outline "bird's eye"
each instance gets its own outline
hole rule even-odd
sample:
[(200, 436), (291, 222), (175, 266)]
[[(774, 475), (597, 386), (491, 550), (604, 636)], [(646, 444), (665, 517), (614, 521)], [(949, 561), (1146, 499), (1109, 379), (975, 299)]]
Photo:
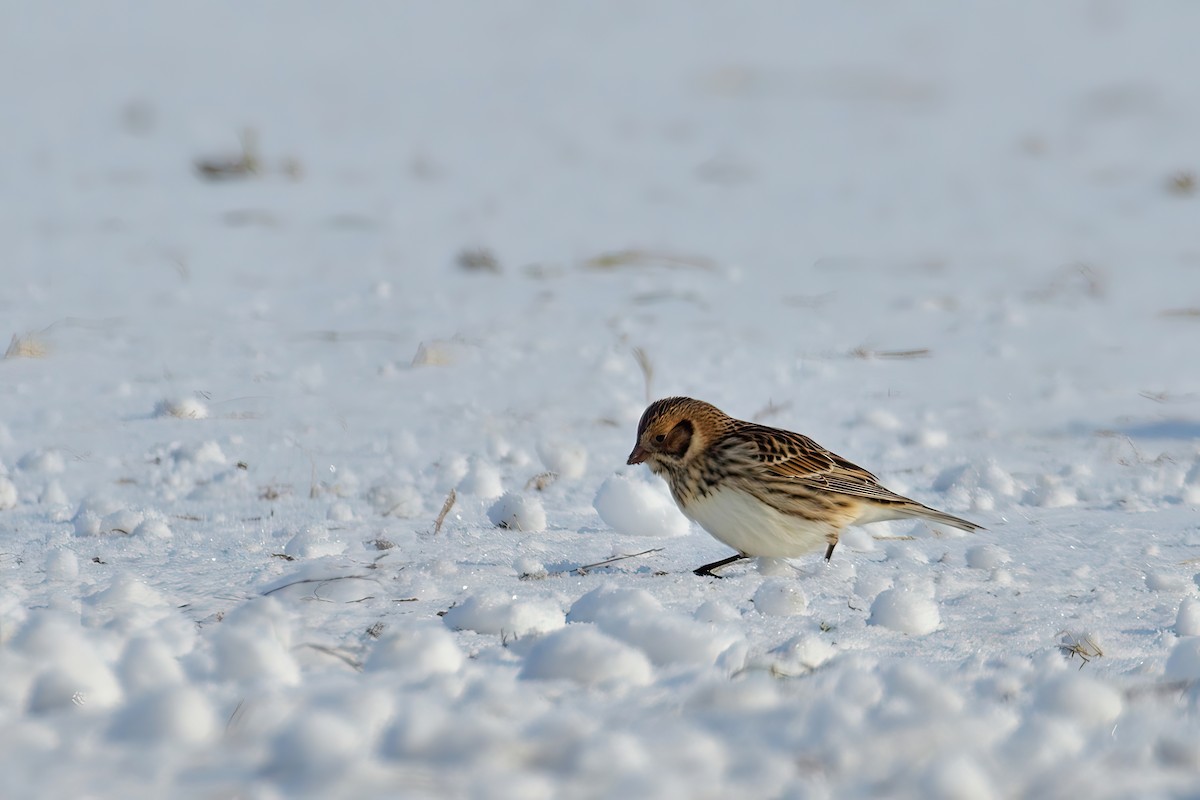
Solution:
[(657, 443), (663, 443), (666, 438), (664, 434), (659, 434), (654, 437), (654, 441)]

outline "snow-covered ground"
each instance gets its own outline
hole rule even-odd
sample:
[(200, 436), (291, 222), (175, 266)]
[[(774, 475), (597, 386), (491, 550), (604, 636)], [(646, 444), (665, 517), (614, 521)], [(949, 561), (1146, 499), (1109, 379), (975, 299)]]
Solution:
[[(1200, 786), (1200, 205), (1199, 4), (1092, 1), (1049, 4), (707, 3), (7, 4), (0, 13), (0, 92), (5, 104), (0, 165), (0, 337), (14, 337), (0, 368), (0, 790), (3, 798), (562, 797), (1174, 797)], [(735, 415), (801, 431), (877, 473), (889, 487), (988, 526), (976, 535), (898, 522), (849, 533), (833, 560), (749, 561), (715, 581), (690, 571), (729, 552), (676, 513), (660, 480), (623, 464), (648, 396), (697, 395)], [(242, 135), (258, 163), (243, 176)]]

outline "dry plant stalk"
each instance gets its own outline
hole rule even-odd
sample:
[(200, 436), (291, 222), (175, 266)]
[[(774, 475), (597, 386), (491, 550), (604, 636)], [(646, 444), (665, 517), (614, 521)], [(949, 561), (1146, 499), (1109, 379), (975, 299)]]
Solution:
[(524, 486), (524, 490), (534, 489), (538, 491), (543, 491), (555, 482), (558, 478), (558, 473), (551, 471), (545, 471), (537, 474), (531, 477)]
[(637, 267), (663, 266), (671, 268), (690, 268), (710, 271), (716, 269), (716, 263), (709, 259), (702, 257), (676, 254), (664, 251), (632, 248), (628, 249), (603, 253), (585, 261), (583, 266), (588, 269), (603, 270), (632, 266)]
[(439, 533), (448, 514), (456, 502), (456, 491), (452, 488), (449, 493), (437, 518), (436, 519), (433, 531), (435, 535)]
[(1102, 657), (1104, 653), (1100, 647), (1089, 634), (1079, 637), (1062, 630), (1061, 634), (1062, 638), (1059, 648), (1068, 659), (1078, 656), (1081, 660), (1080, 669), (1094, 658)]
[(245, 177), (257, 174), (260, 168), (257, 146), (257, 137), (254, 129), (247, 129), (240, 135), (241, 153), (234, 158), (196, 159), (195, 167), (200, 176), (208, 180), (215, 181)]
[(664, 548), (653, 548), (636, 553), (616, 556), (602, 561), (578, 567), (571, 571), (579, 575), (586, 575), (590, 570), (601, 566), (605, 566), (620, 561), (650, 554), (656, 552), (660, 552)]
[(654, 369), (646, 352), (640, 347), (635, 346), (632, 350), (633, 355), (643, 375), (645, 392), (645, 400), (648, 405), (653, 398), (652, 391), (652, 381), (654, 374)]
[(14, 334), (4, 355), (4, 359), (17, 358), (45, 358), (49, 352), (48, 346), (33, 334), (20, 335)]
[(766, 418), (773, 416), (790, 407), (792, 403), (788, 402), (777, 404), (772, 400), (769, 400), (766, 406), (765, 406), (750, 417), (752, 421), (759, 422)]
[(931, 350), (927, 348), (921, 348), (904, 350), (877, 351), (863, 346), (854, 349), (849, 353), (852, 357), (864, 359), (889, 359), (898, 360), (931, 357)]

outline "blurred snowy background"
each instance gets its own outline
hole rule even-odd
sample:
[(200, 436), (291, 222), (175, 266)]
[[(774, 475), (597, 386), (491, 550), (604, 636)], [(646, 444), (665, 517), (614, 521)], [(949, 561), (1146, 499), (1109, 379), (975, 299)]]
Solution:
[[(0, 372), (0, 792), (5, 797), (832, 797), (1183, 796), (1200, 778), (1200, 589), (1200, 371), (1198, 5), (1092, 2), (891, 4), (543, 3), (0, 4), (0, 336), (10, 342)], [(888, 486), (988, 526), (975, 537), (899, 522), (853, 533), (832, 563), (758, 561), (711, 582), (689, 572), (727, 551), (675, 513), (660, 481), (623, 463), (648, 396), (697, 395), (735, 415), (801, 431), (878, 473)]]

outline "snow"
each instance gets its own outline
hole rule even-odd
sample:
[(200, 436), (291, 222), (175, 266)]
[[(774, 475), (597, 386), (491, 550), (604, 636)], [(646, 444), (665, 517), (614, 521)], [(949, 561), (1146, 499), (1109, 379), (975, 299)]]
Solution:
[[(0, 78), (6, 110), (0, 229), (0, 445), (0, 728), (4, 797), (1027, 797), (1174, 797), (1194, 794), (1200, 763), (1200, 377), (1194, 368), (1199, 319), (1196, 6), (1178, 3), (940, 4), (923, 9), (811, 2), (764, 7), (669, 1), (633, 5), (457, 4), (147, 4), (118, 26), (94, 3), (32, 4), (0, 32)], [(676, 393), (703, 398), (740, 417), (800, 431), (878, 474), (886, 486), (987, 527), (971, 535), (908, 521), (846, 531), (834, 555), (731, 563), (717, 580), (690, 572), (731, 552), (681, 516), (661, 479), (625, 462), (647, 401)]]
[(884, 590), (878, 594), (872, 602), (868, 624), (881, 626), (898, 632), (917, 635), (929, 634), (936, 630), (941, 623), (939, 608), (933, 597), (924, 592), (906, 587), (898, 587)]
[(546, 512), (542, 503), (537, 497), (511, 492), (502, 496), (488, 508), (487, 515), (492, 524), (502, 528), (534, 533), (544, 531), (547, 524)]
[(672, 537), (686, 535), (690, 525), (661, 485), (649, 484), (642, 480), (617, 474), (608, 477), (601, 485), (594, 499), (593, 506), (604, 523), (624, 535), (642, 537)]

